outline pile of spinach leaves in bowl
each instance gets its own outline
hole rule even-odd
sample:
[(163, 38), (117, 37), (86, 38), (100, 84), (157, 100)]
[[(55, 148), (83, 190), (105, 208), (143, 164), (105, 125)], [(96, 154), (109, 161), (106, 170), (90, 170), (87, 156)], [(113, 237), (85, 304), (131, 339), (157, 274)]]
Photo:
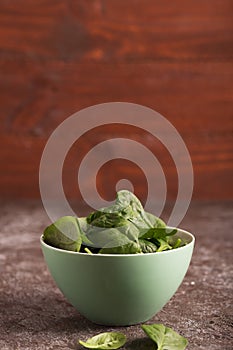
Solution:
[(46, 228), (43, 234), (43, 239), (45, 243), (54, 247), (66, 250), (83, 253), (96, 254), (138, 254), (159, 252), (178, 248), (186, 244), (180, 237), (173, 239), (177, 229), (168, 228), (164, 222), (159, 218), (150, 213), (146, 212), (138, 198), (132, 192), (125, 190), (120, 190), (117, 194), (114, 204), (91, 213), (86, 217), (81, 217), (65, 216), (60, 218), (55, 222)]

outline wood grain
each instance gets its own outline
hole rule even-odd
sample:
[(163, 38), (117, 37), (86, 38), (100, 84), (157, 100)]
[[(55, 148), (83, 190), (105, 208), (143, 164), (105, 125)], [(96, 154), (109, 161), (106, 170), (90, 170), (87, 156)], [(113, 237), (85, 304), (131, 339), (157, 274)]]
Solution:
[(3, 57), (13, 57), (38, 61), (52, 59), (83, 62), (92, 61), (104, 62), (121, 61), (125, 62), (164, 60), (222, 60), (233, 58), (233, 23), (232, 18), (233, 8), (232, 1), (211, 0), (211, 6), (209, 1), (174, 1), (172, 5), (168, 0), (164, 2), (126, 0), (128, 1), (58, 1), (54, 0), (38, 2), (20, 0), (11, 2), (1, 1), (2, 5), (0, 16), (1, 29), (0, 34), (1, 49)]
[[(43, 148), (50, 134), (63, 120), (76, 111), (94, 104), (113, 101), (132, 102), (150, 107), (161, 113), (176, 127), (189, 149), (194, 167), (195, 179), (194, 197), (204, 199), (228, 199), (233, 197), (232, 177), (233, 173), (233, 120), (232, 116), (233, 98), (233, 10), (232, 1), (225, 0), (199, 1), (153, 1), (120, 0), (40, 1), (18, 0), (8, 1), (0, 0), (0, 133), (2, 146), (0, 150), (0, 197), (39, 197), (38, 176), (39, 163)], [(119, 135), (127, 136), (144, 144), (154, 152), (163, 166), (168, 184), (168, 198), (175, 198), (177, 191), (176, 170), (170, 157), (161, 145), (149, 136), (132, 129), (119, 129), (109, 126), (80, 141), (85, 153), (101, 140)], [(138, 193), (142, 196), (146, 192), (144, 177), (136, 165), (132, 167), (123, 163), (112, 163), (101, 170), (97, 181), (100, 192), (107, 198), (113, 195), (114, 185), (121, 176), (128, 177), (136, 184)], [(80, 198), (80, 192), (77, 187), (74, 163), (78, 166), (77, 152), (73, 149), (67, 157), (63, 181), (68, 198)], [(107, 171), (109, 175), (109, 185), (104, 185)]]

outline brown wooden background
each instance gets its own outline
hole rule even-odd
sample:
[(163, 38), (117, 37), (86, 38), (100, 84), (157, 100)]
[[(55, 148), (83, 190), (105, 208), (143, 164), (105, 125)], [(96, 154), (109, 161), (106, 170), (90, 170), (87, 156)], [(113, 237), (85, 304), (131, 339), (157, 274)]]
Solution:
[[(232, 0), (95, 0), (0, 0), (0, 135), (1, 139), (0, 154), (0, 197), (5, 198), (39, 198), (38, 169), (42, 150), (51, 132), (67, 117), (80, 109), (102, 102), (119, 101), (133, 102), (153, 108), (170, 120), (180, 133), (186, 143), (191, 155), (195, 174), (194, 199), (233, 199), (232, 177), (233, 173), (233, 6)], [(177, 190), (176, 171), (169, 155), (158, 142), (152, 143), (150, 137), (134, 129), (130, 130), (113, 126), (94, 131), (80, 141), (79, 153), (84, 155), (93, 145), (108, 137), (126, 135), (152, 148), (160, 160), (167, 177), (169, 198), (175, 198)], [(129, 177), (135, 184), (139, 195), (145, 193), (145, 177), (137, 166), (114, 160), (100, 170), (98, 180), (99, 191), (106, 197), (112, 196), (115, 182), (122, 177)], [(76, 182), (76, 169), (73, 162), (77, 159), (77, 150), (74, 146), (67, 158), (64, 169), (64, 187), (69, 198), (80, 198)]]

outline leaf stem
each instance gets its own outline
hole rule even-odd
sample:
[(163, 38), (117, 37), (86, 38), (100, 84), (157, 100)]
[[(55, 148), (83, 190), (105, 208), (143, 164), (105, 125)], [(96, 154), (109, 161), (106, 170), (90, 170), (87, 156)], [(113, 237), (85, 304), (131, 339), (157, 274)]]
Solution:
[(93, 254), (90, 249), (88, 249), (87, 247), (83, 249), (88, 253), (88, 254), (93, 255)]

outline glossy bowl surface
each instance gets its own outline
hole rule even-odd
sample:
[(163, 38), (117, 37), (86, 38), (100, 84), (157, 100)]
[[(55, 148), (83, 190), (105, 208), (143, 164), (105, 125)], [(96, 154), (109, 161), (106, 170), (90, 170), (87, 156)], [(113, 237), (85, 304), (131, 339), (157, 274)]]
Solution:
[(103, 255), (72, 252), (55, 248), (48, 245), (44, 242), (41, 235), (40, 241), (44, 257), (49, 270), (58, 287), (70, 303), (83, 315), (88, 319), (95, 323), (104, 325), (121, 326), (136, 324), (147, 321), (159, 311), (169, 300), (174, 294), (180, 285), (186, 273), (190, 263), (194, 246), (195, 237), (192, 234), (179, 228), (174, 238), (178, 236), (186, 240), (187, 244), (184, 246), (173, 250), (153, 253), (143, 254), (112, 255), (108, 254)]

